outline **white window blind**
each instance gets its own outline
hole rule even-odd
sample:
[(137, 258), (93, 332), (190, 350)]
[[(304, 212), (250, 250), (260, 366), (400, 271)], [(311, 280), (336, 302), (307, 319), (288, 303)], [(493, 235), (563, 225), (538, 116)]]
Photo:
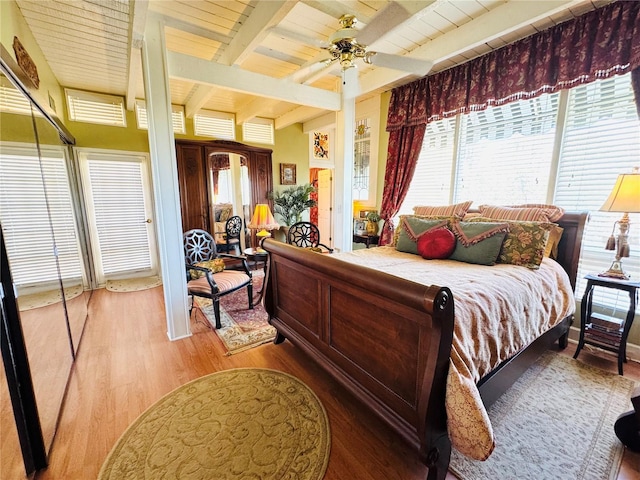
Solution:
[[(618, 234), (613, 224), (622, 217), (622, 213), (611, 213), (599, 211), (612, 189), (619, 174), (630, 173), (633, 167), (639, 165), (640, 139), (640, 126), (630, 79), (630, 73), (576, 87), (570, 91), (566, 124), (562, 142), (555, 197), (555, 203), (569, 210), (590, 211), (590, 219), (586, 227), (578, 273), (579, 281), (575, 292), (583, 292), (587, 282), (582, 277), (588, 273), (597, 273), (608, 269), (615, 256), (615, 251), (608, 251), (604, 248), (610, 233)], [(630, 257), (623, 259), (624, 270), (636, 280), (640, 278), (640, 214), (630, 214), (631, 226), (629, 231)], [(606, 313), (623, 315), (628, 303), (628, 294), (610, 289), (596, 289), (594, 296), (594, 309), (596, 304), (609, 309)]]
[[(32, 111), (31, 102), (21, 93), (3, 76), (0, 79), (0, 111), (10, 113), (25, 115), (31, 115)], [(34, 114), (37, 116), (43, 116), (38, 109), (33, 109)]]
[[(185, 122), (184, 107), (179, 105), (172, 105), (172, 125), (174, 133), (185, 134), (186, 130)], [(148, 119), (146, 105), (143, 100), (136, 100), (136, 108), (137, 128), (147, 130), (148, 128)]]
[(402, 206), (398, 214), (413, 214), (413, 207), (417, 205), (446, 205), (450, 202), (451, 179), (454, 149), (455, 118), (448, 118), (438, 121), (429, 123), (426, 130), (422, 148), (415, 170), (413, 180)]
[(515, 102), (464, 115), (462, 121), (458, 157), (456, 187), (454, 197), (455, 202), (473, 200), (476, 205), (487, 204), (545, 203), (553, 151), (558, 103), (558, 93)]
[(257, 117), (249, 121), (242, 124), (243, 132), (243, 140), (246, 141), (272, 145), (275, 143), (274, 132), (274, 123), (273, 119), (261, 118)]
[(0, 220), (6, 241), (14, 282), (20, 287), (56, 282), (58, 278), (58, 266), (63, 280), (83, 279), (82, 257), (77, 238), (71, 194), (67, 174), (64, 150), (53, 147), (42, 147), (42, 171), (35, 146), (22, 146), (2, 144), (0, 148)]
[(194, 116), (194, 126), (195, 134), (198, 135), (231, 140), (235, 140), (235, 116), (228, 113), (202, 110)]
[(88, 154), (86, 164), (90, 185), (90, 205), (93, 211), (101, 265), (101, 275), (108, 276), (128, 272), (148, 270), (152, 268), (144, 194), (143, 165), (144, 158), (129, 158), (121, 161), (101, 158), (98, 154)]
[(126, 127), (126, 119), (124, 101), (122, 97), (69, 89), (65, 89), (70, 120), (81, 122), (100, 124), (114, 126)]

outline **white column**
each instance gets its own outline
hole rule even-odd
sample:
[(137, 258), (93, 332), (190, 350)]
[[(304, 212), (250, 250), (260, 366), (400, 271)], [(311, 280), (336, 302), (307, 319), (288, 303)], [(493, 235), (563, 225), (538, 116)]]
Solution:
[(156, 227), (163, 285), (168, 338), (174, 340), (191, 335), (188, 309), (180, 203), (175, 147), (171, 115), (171, 105), (163, 21), (151, 15), (147, 20), (142, 50), (143, 71), (148, 121), (148, 132), (154, 195), (157, 223)]
[(358, 70), (354, 67), (343, 71), (342, 96), (342, 109), (337, 115), (337, 122), (336, 131), (337, 135), (336, 144), (336, 156), (334, 182), (334, 246), (341, 251), (352, 251), (353, 209), (353, 189), (355, 122), (355, 96), (352, 92), (356, 92)]

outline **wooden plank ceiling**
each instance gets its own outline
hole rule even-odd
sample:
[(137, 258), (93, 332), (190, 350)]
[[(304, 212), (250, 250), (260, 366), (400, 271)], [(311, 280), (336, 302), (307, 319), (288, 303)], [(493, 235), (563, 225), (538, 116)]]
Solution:
[[(338, 107), (330, 95), (340, 90), (340, 65), (336, 62), (329, 68), (316, 69), (317, 63), (330, 57), (322, 47), (339, 27), (339, 17), (346, 13), (356, 15), (358, 30), (379, 19), (377, 14), (391, 15), (396, 2), (413, 15), (394, 29), (383, 31), (367, 45), (367, 50), (434, 61), (433, 72), (448, 68), (606, 4), (612, 0), (432, 0), (414, 1), (338, 0), (334, 1), (242, 0), (17, 0), (18, 5), (60, 84), (65, 87), (126, 96), (129, 109), (136, 98), (144, 98), (140, 53), (146, 21), (158, 19), (164, 23), (170, 70), (172, 103), (184, 105), (189, 117), (201, 108), (234, 113), (239, 123), (256, 116), (276, 119), (277, 128), (312, 119)], [(360, 100), (418, 78), (403, 71), (369, 65), (357, 59)]]

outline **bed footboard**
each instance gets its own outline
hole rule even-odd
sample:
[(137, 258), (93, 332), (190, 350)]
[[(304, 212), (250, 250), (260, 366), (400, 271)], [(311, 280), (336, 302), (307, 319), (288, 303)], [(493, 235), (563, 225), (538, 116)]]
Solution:
[(421, 458), (429, 467), (429, 479), (445, 479), (451, 447), (447, 432), (445, 402), (445, 394), (454, 321), (454, 302), (449, 288), (435, 286), (424, 286), (386, 274), (336, 260), (332, 257), (267, 239), (262, 247), (269, 252), (269, 272), (264, 303), (271, 323), (278, 331), (277, 341), (287, 339), (300, 348), (401, 436), (418, 450)]

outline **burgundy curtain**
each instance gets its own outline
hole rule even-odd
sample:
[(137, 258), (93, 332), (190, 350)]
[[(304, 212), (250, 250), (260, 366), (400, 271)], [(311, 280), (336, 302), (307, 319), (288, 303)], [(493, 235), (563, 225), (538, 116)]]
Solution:
[[(435, 74), (393, 90), (386, 131), (393, 131), (399, 128), (479, 110), (524, 98), (529, 98), (633, 70), (635, 80), (639, 74), (635, 70), (640, 68), (640, 1), (618, 1), (491, 52), (461, 65)], [(635, 101), (640, 104), (640, 81), (634, 81)], [(407, 91), (419, 92), (419, 98), (408, 98)]]
[(414, 173), (426, 129), (426, 124), (414, 125), (395, 130), (390, 133), (383, 195), (380, 214), (384, 221), (381, 235), (379, 241), (379, 245), (385, 245), (391, 242), (393, 235), (394, 228), (392, 217), (396, 215), (406, 195)]

